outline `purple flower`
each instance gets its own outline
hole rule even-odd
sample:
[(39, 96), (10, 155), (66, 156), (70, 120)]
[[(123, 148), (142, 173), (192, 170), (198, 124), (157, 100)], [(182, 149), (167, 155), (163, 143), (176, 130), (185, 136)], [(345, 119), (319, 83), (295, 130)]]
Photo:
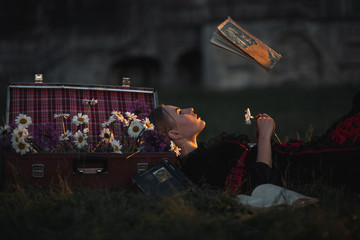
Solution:
[(0, 138), (0, 156), (1, 154), (10, 153), (15, 153), (15, 151), (13, 147), (12, 148), (11, 134), (6, 134), (8, 135), (1, 135)]
[(169, 147), (169, 142), (165, 134), (164, 134), (160, 131), (156, 129), (152, 131), (145, 131), (143, 134), (143, 141), (141, 146), (144, 152), (162, 152), (166, 151)]
[(43, 151), (47, 151), (57, 147), (58, 143), (58, 133), (56, 132), (55, 125), (54, 123), (49, 123), (45, 124), (40, 124), (35, 126), (34, 128), (33, 137), (34, 141)]
[(148, 116), (151, 112), (151, 107), (143, 101), (138, 99), (133, 102), (130, 107), (129, 112), (133, 113), (138, 116), (136, 117), (139, 119), (143, 119)]
[(10, 131), (5, 135), (1, 135), (0, 138), (0, 154), (9, 153), (15, 153), (15, 151), (13, 147), (12, 146), (12, 142), (11, 140), (12, 136), (12, 132), (15, 127), (16, 129), (17, 124), (13, 123), (11, 123), (9, 124), (10, 128)]

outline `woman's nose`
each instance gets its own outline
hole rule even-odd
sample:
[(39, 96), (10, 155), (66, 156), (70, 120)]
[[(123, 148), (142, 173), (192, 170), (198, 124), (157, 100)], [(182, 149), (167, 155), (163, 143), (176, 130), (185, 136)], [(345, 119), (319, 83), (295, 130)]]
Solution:
[(194, 109), (192, 108), (188, 108), (186, 109), (187, 113), (191, 114), (194, 113)]

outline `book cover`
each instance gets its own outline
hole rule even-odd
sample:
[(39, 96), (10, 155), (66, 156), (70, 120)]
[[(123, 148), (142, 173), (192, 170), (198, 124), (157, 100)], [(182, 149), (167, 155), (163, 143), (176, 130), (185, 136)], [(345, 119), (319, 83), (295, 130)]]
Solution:
[(236, 23), (229, 17), (229, 18), (219, 25), (214, 33), (212, 38), (210, 42), (229, 51), (230, 51), (258, 64), (268, 71), (271, 71), (276, 64), (281, 59), (282, 55), (273, 50), (260, 40), (251, 34), (241, 27)]
[(145, 193), (152, 197), (161, 196), (171, 196), (185, 191), (196, 190), (197, 186), (190, 181), (181, 171), (180, 169), (176, 167), (173, 163), (166, 159), (159, 161), (156, 165), (145, 171), (134, 176), (133, 179), (141, 190)]

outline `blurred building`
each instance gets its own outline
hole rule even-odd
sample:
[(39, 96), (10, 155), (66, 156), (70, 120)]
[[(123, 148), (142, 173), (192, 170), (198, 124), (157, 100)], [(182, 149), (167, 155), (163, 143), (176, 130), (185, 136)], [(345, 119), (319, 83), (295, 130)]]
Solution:
[[(130, 77), (132, 86), (167, 87), (185, 88), (198, 86), (210, 89), (236, 89), (252, 86), (263, 86), (290, 83), (309, 86), (332, 83), (360, 82), (360, 0), (304, 0), (300, 1), (278, 0), (184, 0), (180, 1), (160, 0), (50, 0), (1, 0), (0, 71), (3, 97), (5, 93), (4, 88), (8, 82), (33, 82), (35, 73), (43, 73), (45, 82), (119, 85), (123, 77)], [(237, 23), (284, 56), (272, 72), (268, 73), (260, 67), (238, 56), (218, 48), (209, 43), (213, 31), (228, 15), (232, 17)]]

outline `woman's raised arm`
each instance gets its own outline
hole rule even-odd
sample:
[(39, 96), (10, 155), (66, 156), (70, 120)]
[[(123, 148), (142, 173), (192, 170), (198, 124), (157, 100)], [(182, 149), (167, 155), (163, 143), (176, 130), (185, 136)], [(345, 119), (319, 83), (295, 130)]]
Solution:
[(262, 162), (272, 167), (272, 161), (271, 142), (271, 138), (273, 133), (274, 127), (274, 121), (269, 115), (265, 114), (260, 114), (256, 116), (255, 120), (256, 134), (258, 149), (257, 158), (256, 162)]

